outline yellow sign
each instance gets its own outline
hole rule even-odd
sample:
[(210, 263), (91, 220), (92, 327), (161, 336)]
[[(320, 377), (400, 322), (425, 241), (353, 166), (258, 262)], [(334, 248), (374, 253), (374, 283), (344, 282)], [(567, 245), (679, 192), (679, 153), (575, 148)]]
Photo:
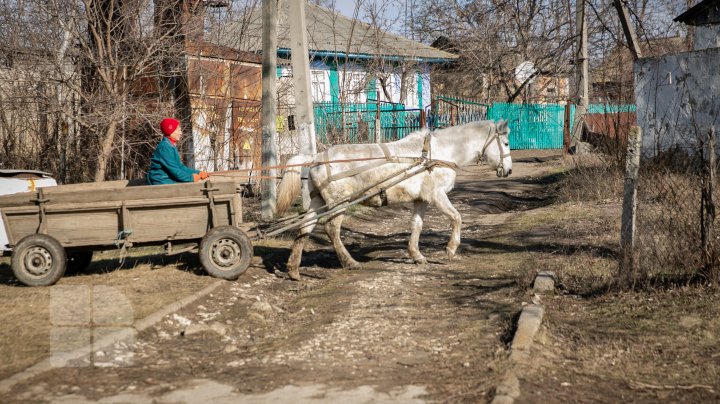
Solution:
[(251, 147), (248, 141), (249, 140), (245, 140), (242, 148), (244, 150), (251, 150)]

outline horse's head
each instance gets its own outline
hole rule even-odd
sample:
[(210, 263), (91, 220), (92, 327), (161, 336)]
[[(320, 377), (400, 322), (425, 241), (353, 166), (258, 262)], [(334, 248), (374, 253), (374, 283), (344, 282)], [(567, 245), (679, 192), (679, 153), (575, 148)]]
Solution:
[(490, 132), (482, 150), (481, 155), (489, 165), (495, 169), (498, 177), (506, 177), (512, 173), (512, 160), (510, 155), (509, 138), (509, 129), (507, 120), (500, 120)]

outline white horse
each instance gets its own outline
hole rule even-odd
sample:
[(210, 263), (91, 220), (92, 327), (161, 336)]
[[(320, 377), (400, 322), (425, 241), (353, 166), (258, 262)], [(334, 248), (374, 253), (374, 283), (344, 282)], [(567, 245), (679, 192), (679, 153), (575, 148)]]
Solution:
[[(278, 187), (276, 214), (280, 216), (291, 206), (299, 194), (301, 186), (300, 165), (310, 165), (308, 182), (311, 200), (307, 215), (311, 220), (298, 231), (287, 266), (290, 278), (300, 280), (299, 267), (305, 242), (317, 223), (316, 216), (351, 197), (376, 194), (362, 203), (372, 206), (409, 202), (415, 202), (411, 223), (412, 228), (408, 248), (410, 257), (418, 264), (427, 263), (426, 259), (418, 249), (419, 236), (423, 225), (423, 218), (429, 204), (435, 205), (451, 220), (452, 234), (445, 250), (449, 258), (453, 257), (460, 243), (461, 217), (448, 198), (447, 193), (453, 189), (456, 177), (455, 168), (484, 160), (495, 169), (498, 176), (506, 177), (513, 171), (508, 138), (509, 130), (507, 121), (481, 121), (434, 131), (421, 130), (395, 142), (380, 144), (337, 145), (315, 155), (300, 155), (292, 157)], [(325, 228), (343, 268), (359, 268), (360, 264), (352, 258), (339, 237), (344, 214), (344, 209), (329, 216)], [(404, 174), (409, 177), (396, 184), (392, 185), (394, 178), (402, 179)]]

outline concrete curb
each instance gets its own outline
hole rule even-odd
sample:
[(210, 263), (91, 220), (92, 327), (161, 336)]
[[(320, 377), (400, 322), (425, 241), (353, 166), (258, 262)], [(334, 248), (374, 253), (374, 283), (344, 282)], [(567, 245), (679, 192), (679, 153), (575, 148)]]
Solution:
[(17, 373), (10, 377), (0, 381), (0, 394), (8, 393), (16, 384), (25, 381), (42, 373), (60, 367), (64, 367), (68, 362), (80, 359), (92, 352), (93, 349), (98, 350), (104, 349), (116, 343), (127, 339), (159, 322), (167, 315), (175, 312), (203, 297), (211, 293), (227, 281), (222, 280), (218, 280), (196, 293), (180, 300), (167, 305), (159, 310), (133, 323), (132, 327), (125, 328), (105, 336), (91, 344), (78, 348), (70, 352), (52, 356), (43, 360), (21, 372)]
[[(544, 307), (540, 303), (539, 295), (537, 296), (532, 304), (528, 304), (523, 307), (519, 317), (515, 334), (511, 343), (509, 358), (511, 365), (500, 384), (496, 387), (495, 396), (492, 401), (493, 404), (512, 404), (516, 398), (520, 397), (520, 390), (519, 381), (516, 371), (517, 366), (529, 360), (530, 352), (534, 339), (540, 328), (545, 311)], [(554, 273), (550, 271), (542, 271), (537, 274), (534, 282), (533, 291), (540, 293), (545, 293), (554, 291)]]

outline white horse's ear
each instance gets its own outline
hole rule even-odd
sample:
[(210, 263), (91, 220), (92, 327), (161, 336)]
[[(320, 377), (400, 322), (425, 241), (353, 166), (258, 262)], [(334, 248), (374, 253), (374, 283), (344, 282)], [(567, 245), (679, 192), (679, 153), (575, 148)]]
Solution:
[(504, 120), (502, 119), (498, 121), (497, 128), (497, 132), (506, 132), (508, 128), (508, 120)]

